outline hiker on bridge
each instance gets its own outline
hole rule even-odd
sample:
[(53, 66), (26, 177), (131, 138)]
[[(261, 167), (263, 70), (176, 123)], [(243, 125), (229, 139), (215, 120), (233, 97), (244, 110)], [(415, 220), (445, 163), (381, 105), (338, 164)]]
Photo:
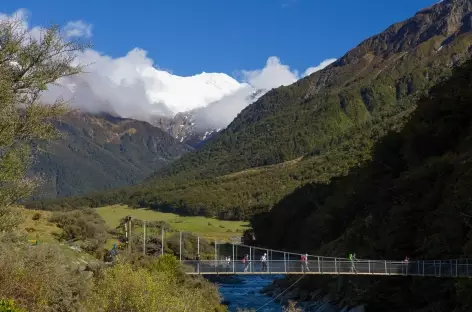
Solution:
[(228, 271), (230, 268), (231, 261), (231, 257), (229, 256), (225, 258), (226, 262), (226, 270)]
[(301, 255), (301, 266), (302, 272), (308, 272), (310, 271), (308, 267), (308, 254), (304, 254), (306, 255)]
[(351, 262), (351, 267), (350, 271), (352, 272), (356, 272), (357, 274), (357, 270), (355, 266), (355, 261), (357, 261), (356, 255), (355, 253), (353, 254), (349, 254), (349, 259)]
[(403, 274), (408, 274), (408, 270), (409, 258), (407, 255), (404, 260), (405, 273)]
[(247, 254), (243, 257), (242, 262), (244, 266), (244, 272), (247, 272), (249, 265), (249, 258)]
[(262, 257), (261, 258), (261, 270), (262, 272), (266, 272), (267, 270), (267, 253), (264, 253)]
[(198, 252), (195, 258), (195, 259), (197, 263), (197, 272), (200, 272), (200, 255)]

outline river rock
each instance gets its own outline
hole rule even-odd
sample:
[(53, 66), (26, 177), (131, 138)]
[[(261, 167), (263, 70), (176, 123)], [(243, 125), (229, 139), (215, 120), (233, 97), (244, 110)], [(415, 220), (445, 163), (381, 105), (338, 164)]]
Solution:
[(302, 290), (301, 289), (299, 297), (299, 301), (306, 301), (310, 299), (310, 297), (308, 291)]
[(259, 292), (263, 294), (269, 292), (269, 291), (273, 291), (278, 288), (276, 284), (275, 283), (271, 283), (273, 284), (270, 284), (264, 287), (264, 288)]
[(360, 305), (355, 307), (354, 308), (349, 310), (349, 312), (365, 312), (365, 307), (364, 305)]
[(320, 306), (319, 306), (317, 310), (314, 311), (318, 312), (336, 312), (336, 310), (331, 304), (327, 303), (324, 303)]
[(321, 292), (321, 290), (319, 289), (317, 290), (316, 290), (311, 293), (310, 294), (310, 299), (313, 300), (319, 299)]
[(316, 312), (320, 306), (322, 304), (319, 302), (309, 302), (306, 306), (305, 310), (303, 311), (310, 312)]

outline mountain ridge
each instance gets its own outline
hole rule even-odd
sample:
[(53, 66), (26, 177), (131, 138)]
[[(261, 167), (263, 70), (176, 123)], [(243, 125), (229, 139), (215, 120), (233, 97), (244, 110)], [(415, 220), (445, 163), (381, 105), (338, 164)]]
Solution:
[(146, 122), (114, 116), (108, 113), (91, 114), (78, 111), (73, 111), (52, 122), (61, 134), (61, 138), (46, 144), (45, 142), (34, 142), (33, 148), (35, 160), (30, 172), (43, 176), (45, 184), (33, 198), (50, 198), (76, 195), (134, 184), (144, 179), (155, 170), (164, 166), (178, 158), (183, 154), (192, 150), (190, 146), (178, 142), (164, 131)]

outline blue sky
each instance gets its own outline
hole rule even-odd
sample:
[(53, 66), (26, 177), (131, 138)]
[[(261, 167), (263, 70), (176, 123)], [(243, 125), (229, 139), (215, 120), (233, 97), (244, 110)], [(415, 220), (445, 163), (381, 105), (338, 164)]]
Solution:
[(329, 1), (309, 0), (139, 0), (132, 1), (112, 0), (82, 0), (78, 1), (56, 0), (3, 0), (0, 4), (0, 12), (11, 14), (19, 8), (26, 8), (31, 14), (29, 20), (32, 25), (45, 25), (51, 22), (62, 24), (75, 20), (82, 20), (92, 25), (94, 49), (113, 57), (122, 56), (136, 47), (146, 50), (157, 66), (169, 70), (178, 75), (192, 75), (203, 71), (233, 74), (236, 70), (262, 68), (269, 56), (278, 56), (281, 62), (301, 71), (308, 67), (318, 65), (322, 60), (339, 57), (366, 38), (383, 30), (391, 24), (408, 18), (420, 9), (438, 1), (432, 0), (398, 0), (394, 1), (378, 0), (333, 0)]

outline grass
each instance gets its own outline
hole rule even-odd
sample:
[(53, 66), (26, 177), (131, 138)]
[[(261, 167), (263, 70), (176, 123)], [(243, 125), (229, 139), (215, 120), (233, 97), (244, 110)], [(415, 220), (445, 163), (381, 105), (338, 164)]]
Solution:
[[(52, 213), (47, 211), (29, 210), (20, 208), (24, 219), (24, 221), (19, 227), (20, 230), (26, 233), (28, 240), (38, 240), (45, 243), (52, 243), (57, 242), (57, 235), (61, 233), (61, 229), (56, 226), (55, 224), (48, 221)], [(35, 218), (35, 216), (40, 218)]]
[(66, 244), (59, 242), (58, 236), (63, 231), (55, 224), (48, 221), (53, 212), (46, 211), (23, 209), (25, 208), (19, 207), (24, 220), (19, 226), (20, 231), (26, 234), (26, 238), (29, 240), (37, 240), (41, 244), (46, 244), (57, 245), (64, 253), (66, 257), (75, 261), (84, 262), (94, 260), (94, 257), (84, 252), (80, 252), (73, 250)]
[(97, 208), (97, 211), (111, 228), (115, 228), (119, 225), (119, 221), (124, 217), (130, 215), (134, 218), (145, 221), (165, 221), (174, 229), (180, 231), (188, 231), (212, 240), (229, 240), (233, 237), (242, 235), (243, 231), (248, 228), (248, 223), (240, 221), (228, 221), (196, 216), (181, 216), (171, 213), (164, 213), (146, 209), (133, 209), (126, 206), (118, 205)]

